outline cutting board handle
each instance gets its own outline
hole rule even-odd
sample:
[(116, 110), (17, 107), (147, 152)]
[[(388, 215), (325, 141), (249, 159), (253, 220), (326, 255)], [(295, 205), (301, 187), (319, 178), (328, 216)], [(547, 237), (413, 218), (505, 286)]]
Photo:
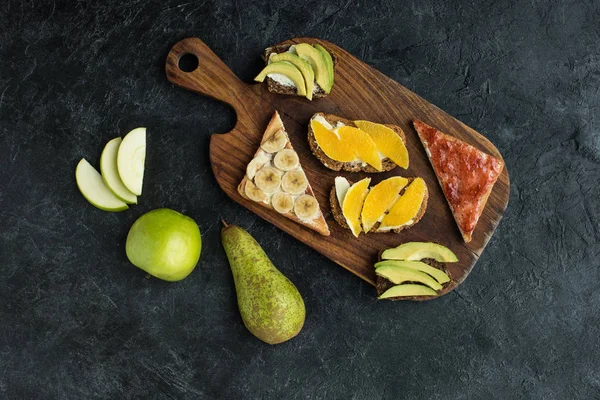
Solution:
[[(249, 87), (241, 81), (205, 43), (198, 38), (187, 38), (177, 43), (171, 48), (166, 61), (166, 71), (169, 82), (195, 92), (205, 95), (226, 103), (233, 107), (238, 116), (244, 107), (244, 99), (251, 96)], [(197, 60), (197, 67), (190, 72), (186, 72), (180, 68), (180, 60), (187, 55), (195, 56)]]

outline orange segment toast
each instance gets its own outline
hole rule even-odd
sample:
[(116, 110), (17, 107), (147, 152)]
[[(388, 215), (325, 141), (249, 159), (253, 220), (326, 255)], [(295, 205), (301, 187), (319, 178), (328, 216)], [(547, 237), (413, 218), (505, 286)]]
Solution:
[(238, 186), (238, 191), (242, 197), (281, 214), (298, 223), (316, 231), (325, 236), (331, 235), (329, 229), (313, 191), (301, 165), (298, 155), (293, 148), (280, 116), (276, 110), (266, 129), (259, 148), (246, 168), (246, 174)]
[(334, 115), (319, 112), (313, 115), (308, 125), (308, 140), (310, 149), (317, 159), (326, 167), (335, 171), (343, 170), (353, 172), (361, 171), (371, 173), (390, 171), (399, 165), (403, 168), (407, 168), (409, 164), (408, 155), (406, 148), (406, 137), (400, 126), (378, 124), (366, 121), (353, 121)]
[[(346, 204), (344, 198), (341, 205), (335, 185), (331, 190), (330, 195), (330, 203), (332, 214), (337, 223), (344, 228), (352, 230), (355, 237), (361, 232), (372, 233), (399, 232), (413, 226), (420, 221), (426, 212), (429, 194), (423, 178), (413, 178), (393, 177), (385, 180), (374, 186), (363, 196), (357, 196), (358, 201), (362, 200), (358, 229), (347, 222), (349, 215), (345, 210), (351, 206)], [(366, 180), (362, 180), (351, 186), (347, 193), (349, 193), (352, 187)], [(354, 226), (355, 221), (351, 219)]]

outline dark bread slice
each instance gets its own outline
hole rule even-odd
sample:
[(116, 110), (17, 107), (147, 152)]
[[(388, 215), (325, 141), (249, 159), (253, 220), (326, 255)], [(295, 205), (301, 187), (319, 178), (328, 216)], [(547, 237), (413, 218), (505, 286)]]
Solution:
[[(361, 163), (342, 162), (336, 161), (327, 156), (320, 147), (317, 142), (311, 125), (309, 121), (308, 128), (308, 140), (310, 149), (317, 159), (326, 167), (337, 172), (341, 170), (352, 172), (359, 172), (376, 173), (390, 171), (398, 166), (388, 158), (384, 158), (382, 161), (382, 171), (378, 171), (367, 163), (364, 167)], [(353, 121), (331, 114), (327, 114), (320, 112), (313, 115), (311, 119), (318, 115), (320, 115), (328, 122), (332, 125), (336, 125), (339, 121), (348, 126), (356, 127)], [(393, 130), (401, 137), (402, 141), (406, 144), (406, 136), (402, 129), (396, 125), (384, 124), (387, 127)]]
[[(330, 202), (331, 212), (336, 222), (342, 227), (346, 229), (350, 229), (346, 221), (339, 203), (337, 199), (335, 184), (331, 189), (329, 198)], [(427, 208), (429, 194), (427, 189), (419, 211), (414, 219), (412, 224), (388, 231), (377, 231), (377, 229), (380, 225), (379, 221), (372, 227), (369, 233), (386, 233), (391, 232), (398, 233), (413, 226), (418, 223), (423, 216)], [(409, 183), (405, 186), (400, 193), (404, 193), (406, 189), (415, 178), (407, 178)], [(354, 182), (348, 182), (352, 185)]]
[[(386, 291), (392, 287), (397, 285), (387, 279), (376, 274), (376, 289), (378, 298)], [(445, 263), (438, 262), (434, 259), (427, 258), (422, 260), (421, 261), (435, 268), (444, 271), (451, 279), (451, 276), (445, 267)], [(407, 300), (420, 301), (429, 299), (435, 296), (403, 296), (401, 297), (394, 297), (386, 298), (385, 300), (397, 301), (400, 300)], [(378, 259), (380, 261), (382, 261), (380, 252)], [(414, 283), (412, 282), (404, 282), (407, 283)], [(442, 284), (447, 285), (450, 283)]]
[[(297, 95), (297, 88), (292, 86), (286, 86), (281, 84), (267, 76), (266, 80), (268, 89), (272, 93), (288, 95)], [(287, 44), (285, 45), (277, 45), (266, 48), (263, 57), (265, 64), (268, 64), (268, 59), (272, 53), (282, 53), (288, 51), (292, 44)], [(328, 95), (315, 81), (315, 86), (316, 90), (313, 95), (313, 99), (325, 97)], [(330, 51), (326, 49), (332, 57), (334, 68), (334, 75), (337, 62), (336, 56)]]

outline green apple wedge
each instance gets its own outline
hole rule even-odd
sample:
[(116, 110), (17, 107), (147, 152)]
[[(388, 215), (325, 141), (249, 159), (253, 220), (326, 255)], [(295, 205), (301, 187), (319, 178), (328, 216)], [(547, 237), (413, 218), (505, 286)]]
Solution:
[(117, 157), (119, 148), (122, 141), (120, 136), (109, 141), (106, 145), (102, 153), (100, 160), (100, 169), (102, 177), (106, 185), (115, 195), (128, 204), (137, 204), (137, 196), (128, 189), (123, 183), (119, 175), (117, 164)]
[(76, 168), (75, 174), (78, 187), (84, 197), (93, 205), (101, 210), (114, 212), (123, 211), (128, 209), (128, 205), (112, 193), (105, 184), (100, 173), (82, 157)]
[(137, 196), (141, 196), (144, 174), (144, 168), (146, 152), (146, 128), (141, 127), (132, 130), (124, 137), (119, 147), (117, 155), (117, 165), (118, 173), (123, 183), (127, 189)]

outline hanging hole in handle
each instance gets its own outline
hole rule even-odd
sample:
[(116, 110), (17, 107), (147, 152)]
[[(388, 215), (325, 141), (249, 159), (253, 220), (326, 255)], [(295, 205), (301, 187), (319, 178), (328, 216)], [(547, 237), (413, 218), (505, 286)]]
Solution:
[(178, 65), (180, 70), (187, 73), (195, 71), (198, 67), (199, 63), (198, 57), (192, 54), (188, 53), (182, 56), (179, 60)]

